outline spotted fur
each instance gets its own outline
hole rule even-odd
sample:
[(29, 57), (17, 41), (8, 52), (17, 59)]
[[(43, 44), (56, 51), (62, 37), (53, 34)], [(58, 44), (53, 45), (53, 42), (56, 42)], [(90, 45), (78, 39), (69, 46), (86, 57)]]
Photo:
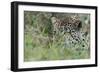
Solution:
[(79, 31), (81, 27), (81, 20), (80, 22), (79, 18), (76, 18), (75, 16), (73, 17), (68, 17), (62, 20), (58, 18), (54, 17), (53, 16), (51, 20), (52, 20), (53, 27), (54, 27), (53, 31), (57, 33), (61, 30), (65, 32), (66, 34), (66, 32), (69, 33), (71, 34), (69, 35), (73, 36), (71, 37), (77, 41), (79, 41), (80, 37), (79, 39), (80, 34)]

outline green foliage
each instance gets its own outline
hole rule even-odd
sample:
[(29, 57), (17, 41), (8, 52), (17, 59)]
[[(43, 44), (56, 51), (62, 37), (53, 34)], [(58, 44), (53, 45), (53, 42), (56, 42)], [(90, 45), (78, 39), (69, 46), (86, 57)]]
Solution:
[[(25, 11), (24, 14), (24, 20), (25, 26), (24, 31), (25, 29), (24, 34), (24, 61), (33, 61), (50, 60), (59, 60), (76, 59), (85, 59), (90, 58), (89, 43), (89, 31), (88, 33), (88, 37), (81, 37), (85, 39), (85, 41), (80, 40), (82, 41), (75, 43), (77, 44), (72, 44), (71, 42), (73, 41), (69, 41), (66, 39), (66, 35), (68, 38), (72, 38), (71, 37), (68, 33), (64, 34), (63, 32), (59, 32), (61, 33), (59, 34), (54, 35), (53, 32), (53, 25), (51, 21), (51, 17), (54, 16), (63, 18), (69, 16), (74, 15), (76, 14), (65, 13), (67, 14), (63, 13), (57, 13), (41, 12), (37, 12)], [(89, 26), (89, 14), (79, 14), (79, 16), (82, 22), (82, 27), (81, 31), (83, 32), (87, 30), (86, 26), (87, 27)], [(88, 22), (84, 22), (87, 21), (88, 21)], [(68, 41), (65, 41), (66, 40)]]

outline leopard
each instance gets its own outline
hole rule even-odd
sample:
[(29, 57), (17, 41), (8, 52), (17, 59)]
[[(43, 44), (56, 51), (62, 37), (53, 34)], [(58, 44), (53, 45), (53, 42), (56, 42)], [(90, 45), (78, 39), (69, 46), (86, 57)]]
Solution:
[[(69, 49), (70, 51), (70, 49), (78, 52), (76, 53), (80, 55), (83, 53), (81, 52), (87, 51), (89, 54), (90, 48), (90, 40), (89, 42), (90, 38), (90, 34), (89, 30), (91, 30), (87, 27), (85, 30), (84, 25), (82, 21), (79, 16), (70, 16), (65, 18), (64, 19), (56, 17), (52, 17), (51, 20), (53, 26), (53, 30), (54, 34), (53, 32), (54, 36), (53, 34), (54, 38), (54, 42), (56, 38), (57, 37), (61, 34), (64, 34), (59, 38), (57, 38), (57, 40), (61, 40), (59, 39), (63, 37), (65, 37), (63, 39), (65, 40), (61, 41), (60, 41), (60, 45), (64, 46), (61, 48), (64, 50), (68, 49), (67, 50)], [(84, 28), (85, 31), (83, 31)]]
[(79, 41), (80, 39), (80, 32), (79, 34), (81, 27), (82, 29), (82, 25), (81, 21), (78, 16), (74, 16), (70, 17), (66, 17), (65, 19), (61, 19), (56, 17), (52, 17), (51, 19), (53, 26), (53, 31), (55, 34), (59, 33), (60, 30), (60, 32), (63, 31), (65, 33), (69, 33), (74, 40)]

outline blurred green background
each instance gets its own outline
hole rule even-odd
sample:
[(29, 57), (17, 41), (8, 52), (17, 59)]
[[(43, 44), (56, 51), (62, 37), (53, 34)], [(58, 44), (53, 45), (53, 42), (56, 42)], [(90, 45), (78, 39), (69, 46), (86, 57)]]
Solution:
[[(24, 11), (24, 61), (28, 62), (33, 61), (38, 61), (55, 60), (63, 60), (80, 59), (86, 59), (90, 58), (90, 30), (89, 32), (90, 28), (90, 14), (74, 13), (62, 13), (46, 12), (29, 11)], [(81, 41), (79, 42), (72, 43), (73, 40), (70, 40), (69, 42), (68, 38), (71, 39), (71, 37), (69, 33), (64, 34), (61, 32), (60, 34), (56, 35), (53, 34), (53, 25), (51, 19), (53, 17), (57, 17), (62, 19), (68, 17), (68, 16), (70, 17), (74, 15), (78, 15), (82, 23), (82, 27), (80, 31), (81, 32), (80, 35), (84, 33), (88, 34), (86, 35), (88, 36), (83, 36), (81, 37)], [(57, 38), (54, 40), (52, 40), (53, 38), (54, 35)], [(83, 39), (85, 40), (82, 40)]]

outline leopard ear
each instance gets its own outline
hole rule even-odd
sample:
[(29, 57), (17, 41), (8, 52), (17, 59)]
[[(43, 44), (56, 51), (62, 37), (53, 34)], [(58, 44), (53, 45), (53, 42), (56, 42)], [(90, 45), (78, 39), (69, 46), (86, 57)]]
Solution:
[(78, 28), (82, 28), (82, 22), (80, 21), (78, 25)]
[(82, 22), (79, 20), (80, 21), (76, 21), (75, 24), (78, 28), (82, 28)]

